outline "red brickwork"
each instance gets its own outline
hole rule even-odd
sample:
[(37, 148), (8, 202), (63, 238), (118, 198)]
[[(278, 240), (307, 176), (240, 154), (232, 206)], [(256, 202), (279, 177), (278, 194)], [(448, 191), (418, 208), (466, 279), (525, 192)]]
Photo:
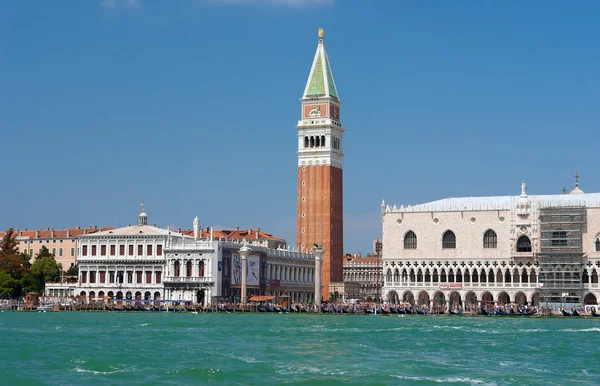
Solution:
[(322, 295), (324, 299), (329, 299), (329, 283), (333, 281), (343, 281), (343, 172), (341, 168), (326, 166), (307, 166), (298, 168), (298, 200), (297, 245), (307, 250), (312, 249), (315, 243), (323, 245), (324, 252), (322, 268)]

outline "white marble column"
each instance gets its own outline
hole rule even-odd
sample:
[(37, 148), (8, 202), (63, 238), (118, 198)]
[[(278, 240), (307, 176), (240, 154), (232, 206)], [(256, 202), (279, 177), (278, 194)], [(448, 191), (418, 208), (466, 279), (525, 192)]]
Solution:
[(315, 272), (314, 276), (315, 290), (315, 303), (318, 307), (318, 312), (320, 312), (321, 300), (321, 285), (322, 287), (321, 278), (321, 273), (322, 257), (324, 252), (320, 246), (313, 251), (315, 258)]
[(239, 252), (241, 259), (242, 270), (241, 275), (241, 301), (244, 306), (247, 302), (246, 296), (247, 292), (247, 257), (252, 250), (245, 245), (239, 250)]

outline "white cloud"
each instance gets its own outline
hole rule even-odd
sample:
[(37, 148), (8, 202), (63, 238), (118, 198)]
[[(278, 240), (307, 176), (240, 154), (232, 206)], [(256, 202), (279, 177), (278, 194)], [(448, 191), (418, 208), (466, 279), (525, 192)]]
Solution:
[(106, 8), (140, 8), (141, 6), (141, 0), (102, 0), (100, 4), (101, 7)]

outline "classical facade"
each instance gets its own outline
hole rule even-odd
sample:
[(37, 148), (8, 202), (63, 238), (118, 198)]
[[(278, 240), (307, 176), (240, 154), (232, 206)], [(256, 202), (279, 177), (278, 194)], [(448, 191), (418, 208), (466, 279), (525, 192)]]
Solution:
[(340, 120), (340, 101), (323, 40), (323, 30), (319, 28), (319, 41), (301, 103), (301, 120), (297, 122), (298, 150), (297, 245), (300, 251), (311, 251), (314, 245), (322, 245), (325, 252), (322, 265), (322, 294), (326, 298), (330, 295), (329, 285), (331, 281), (339, 282), (343, 281), (343, 175), (342, 170), (344, 129)]
[[(380, 300), (384, 281), (382, 267), (382, 258), (376, 255), (366, 257), (347, 255), (344, 261), (343, 267), (344, 271), (344, 283), (347, 284), (346, 289), (351, 288), (356, 290), (353, 292), (346, 291), (345, 297), (361, 299), (367, 301)], [(350, 283), (356, 283), (352, 287)]]
[[(75, 292), (83, 302), (97, 300), (109, 297), (117, 301), (124, 300), (165, 300), (163, 280), (165, 276), (165, 247), (167, 240), (190, 238), (179, 233), (147, 225), (147, 215), (142, 209), (137, 225), (120, 228), (91, 234), (81, 235), (78, 239), (78, 250), (77, 261), (79, 265), (79, 278)], [(51, 285), (46, 288), (47, 295), (55, 288)]]
[(450, 198), (413, 206), (392, 206), (382, 203), (383, 241), (384, 298), (391, 302), (405, 301), (433, 307), (472, 306), (487, 304), (596, 304), (600, 296), (598, 277), (600, 270), (600, 193), (584, 194), (577, 184), (571, 194), (529, 196), (523, 181), (520, 196)]
[(240, 302), (241, 298), (241, 286), (242, 262), (239, 251), (244, 246), (250, 247), (250, 252), (246, 262), (247, 272), (246, 278), (248, 299), (254, 295), (262, 295), (289, 296), (292, 301), (304, 302), (314, 297), (314, 279), (315, 259), (311, 254), (280, 249), (267, 248), (257, 245), (249, 245), (245, 240), (243, 243), (219, 240), (200, 233), (196, 218), (194, 225), (194, 238), (172, 238), (167, 239), (165, 277), (164, 282), (166, 299), (185, 301), (203, 304), (210, 304), (216, 301)]

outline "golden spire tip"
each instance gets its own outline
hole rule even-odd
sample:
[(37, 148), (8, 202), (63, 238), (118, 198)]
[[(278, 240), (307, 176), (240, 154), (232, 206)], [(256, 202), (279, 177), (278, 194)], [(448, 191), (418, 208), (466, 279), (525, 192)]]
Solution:
[(324, 34), (324, 30), (323, 28), (319, 28), (318, 30), (318, 34), (320, 39), (323, 39)]

